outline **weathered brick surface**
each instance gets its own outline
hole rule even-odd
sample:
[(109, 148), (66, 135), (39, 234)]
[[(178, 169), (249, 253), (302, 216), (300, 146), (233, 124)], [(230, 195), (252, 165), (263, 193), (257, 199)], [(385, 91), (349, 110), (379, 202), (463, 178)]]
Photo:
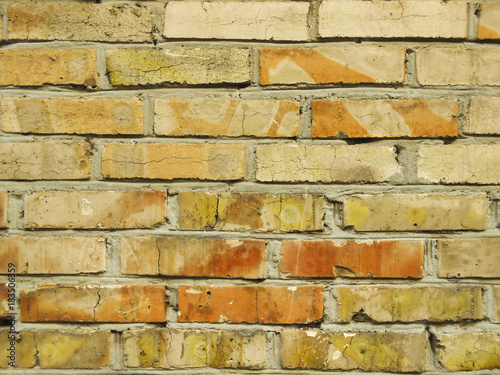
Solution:
[(489, 134), (496, 135), (500, 134), (500, 123), (498, 120), (500, 117), (500, 97), (493, 97), (479, 96), (471, 98), (467, 121), (464, 125), (464, 132), (467, 134), (483, 134), (487, 135)]
[(0, 228), (6, 228), (10, 225), (9, 224), (7, 216), (8, 212), (8, 206), (9, 196), (7, 191), (0, 191)]
[(176, 330), (158, 329), (154, 330), (129, 331), (124, 333), (124, 350), (125, 366), (130, 367), (181, 368), (199, 368), (203, 367), (261, 369), (266, 365), (266, 346), (267, 340), (265, 332), (257, 331), (246, 332), (205, 330)]
[(162, 223), (166, 214), (166, 193), (162, 191), (48, 191), (50, 192), (33, 193), (25, 197), (25, 227), (33, 229), (38, 228), (73, 228), (96, 229), (108, 228), (113, 229), (136, 228), (148, 228)]
[(470, 277), (479, 278), (500, 278), (500, 254), (498, 250), (500, 247), (500, 238), (481, 238), (477, 239), (447, 239), (438, 241), (438, 250), (439, 256), (438, 277), (466, 278)]
[(2, 163), (0, 166), (0, 180), (62, 180), (89, 179), (91, 172), (91, 162), (92, 152), (88, 143), (84, 142), (11, 142), (7, 143), (0, 143), (0, 159)]
[(482, 302), (482, 293), (480, 287), (384, 287), (361, 286), (361, 287), (338, 287), (339, 318), (341, 322), (345, 322), (368, 319), (379, 322), (404, 322), (425, 321), (438, 322), (472, 320), (483, 319)]
[(480, 46), (482, 47), (428, 47), (417, 50), (416, 55), (416, 69), (418, 82), (423, 85), (445, 86), (447, 85), (500, 86), (500, 68), (496, 62), (500, 59), (500, 47)]
[(21, 320), (25, 322), (120, 322), (126, 323), (139, 322), (165, 322), (166, 316), (165, 287), (148, 285), (50, 285), (41, 285), (36, 289), (27, 291), (23, 290), (20, 295), (21, 305)]
[(188, 191), (179, 193), (179, 229), (184, 230), (210, 230), (243, 231), (251, 230), (268, 232), (273, 231), (289, 232), (302, 231), (318, 231), (323, 229), (324, 197), (318, 194), (284, 194), (276, 195), (256, 193), (215, 193), (193, 192)]
[(261, 85), (284, 84), (299, 84), (303, 83), (312, 84), (344, 83), (348, 84), (365, 83), (400, 83), (404, 81), (405, 69), (404, 65), (405, 57), (405, 49), (401, 47), (385, 46), (355, 46), (351, 45), (341, 46), (332, 45), (313, 48), (298, 47), (294, 48), (261, 48), (260, 53), (261, 76), (260, 81)]
[(114, 99), (108, 98), (104, 99), (72, 98), (7, 98), (2, 101), (2, 130), (9, 133), (69, 134), (143, 134), (143, 123), (142, 102), (137, 99)]
[(256, 149), (257, 170), (256, 177), (258, 181), (268, 182), (272, 181), (295, 182), (299, 181), (318, 182), (383, 182), (402, 177), (402, 170), (396, 159), (396, 151), (394, 147), (384, 146), (327, 146), (294, 144), (290, 145), (258, 145)]
[(155, 237), (136, 237), (121, 239), (121, 269), (124, 274), (204, 277), (233, 278), (244, 278), (255, 279), (264, 278), (265, 270), (265, 241), (253, 240), (226, 240), (203, 238)]
[(159, 179), (188, 179), (211, 180), (241, 180), (245, 174), (245, 145), (237, 144), (143, 144), (107, 144), (103, 145), (102, 162), (102, 173), (105, 178), (123, 179), (130, 178)]
[(228, 99), (224, 100), (208, 99), (155, 99), (155, 133), (159, 135), (176, 136), (219, 136), (236, 137), (245, 136), (268, 137), (293, 137), (298, 135), (300, 123), (300, 106), (298, 102), (289, 100), (244, 100)]
[(498, 333), (494, 332), (484, 332), (472, 333), (464, 332), (462, 333), (452, 333), (439, 335), (437, 339), (436, 353), (440, 364), (448, 371), (474, 371), (490, 369), (500, 369), (500, 337)]
[(312, 133), (313, 137), (324, 138), (330, 137), (339, 138), (353, 138), (438, 137), (458, 137), (458, 126), (459, 106), (458, 101), (443, 99), (419, 100), (321, 100), (313, 101), (312, 107), (313, 113)]
[(81, 49), (3, 49), (0, 53), (0, 64), (2, 68), (0, 71), (0, 86), (6, 86), (10, 85), (19, 86), (40, 86), (45, 84), (58, 85), (74, 85), (97, 86), (96, 58), (96, 51), (92, 49)]
[(344, 203), (344, 226), (353, 226), (356, 231), (428, 231), (451, 230), (486, 230), (488, 211), (488, 200), (486, 194), (472, 194), (450, 193), (448, 194), (386, 194), (370, 195), (366, 194), (354, 195), (347, 197)]
[(174, 2), (167, 3), (165, 14), (165, 24), (164, 35), (168, 38), (228, 39), (290, 40), (299, 41), (306, 41), (309, 36), (307, 20), (308, 19), (309, 3), (296, 1), (274, 2), (276, 1), (264, 2), (260, 1), (256, 2), (221, 1), (205, 2)]
[(481, 5), (479, 16), (478, 31), (478, 39), (500, 39), (500, 3), (493, 1), (488, 1)]
[(384, 371), (393, 372), (423, 372), (426, 367), (426, 338), (424, 334), (418, 334), (359, 332), (328, 332), (313, 330), (304, 331), (300, 330), (286, 330), (281, 333), (281, 366), (290, 369), (340, 370)]
[(306, 324), (318, 321), (323, 318), (323, 297), (322, 293), (323, 287), (311, 286), (206, 286), (190, 286), (180, 285), (179, 290), (179, 307), (178, 321), (182, 322), (243, 323), (280, 324)]
[(10, 368), (12, 371), (13, 367), (9, 364), (14, 362), (14, 366), (20, 368), (31, 368), (37, 365), (38, 361), (33, 331), (23, 330), (18, 334), (13, 337), (9, 327), (1, 328), (0, 329), (0, 349), (2, 353), (0, 357), (0, 369)]
[(413, 1), (404, 2), (394, 1), (374, 1), (350, 0), (346, 1), (330, 0), (322, 2), (319, 11), (319, 37), (353, 37), (376, 38), (399, 38), (403, 37), (424, 38), (465, 38), (467, 34), (467, 2)]
[(107, 3), (102, 4), (86, 3), (59, 3), (39, 2), (37, 3), (15, 3), (10, 5), (8, 9), (9, 21), (8, 33), (9, 39), (40, 40), (105, 41), (140, 42), (152, 41), (154, 23), (152, 15), (148, 9), (138, 4), (126, 3), (117, 4)]
[(491, 184), (500, 184), (500, 160), (497, 159), (500, 154), (500, 145), (483, 145), (425, 145), (421, 146), (418, 152), (418, 177), (424, 182), (430, 183)]
[(121, 86), (175, 84), (199, 85), (208, 84), (241, 84), (248, 83), (251, 78), (251, 51), (247, 48), (191, 48), (162, 50), (161, 49), (116, 49), (107, 52), (106, 56), (108, 73), (112, 85)]
[(9, 269), (8, 264), (11, 263), (15, 264), (15, 270), (17, 274), (65, 274), (96, 273), (106, 271), (105, 257), (106, 253), (106, 241), (102, 238), (36, 238), (32, 237), (18, 238), (1, 237), (0, 240), (0, 274), (7, 274)]
[(282, 242), (280, 249), (281, 258), (280, 263), (280, 272), (284, 275), (291, 277), (349, 277), (400, 278), (421, 278), (423, 274), (423, 241), (368, 241), (346, 240), (317, 240), (305, 241), (290, 240)]
[(0, 319), (3, 318), (7, 317), (10, 313), (15, 313), (15, 311), (11, 311), (10, 307), (9, 306), (9, 294), (13, 294), (11, 289), (8, 285), (8, 283), (1, 283), (0, 286)]

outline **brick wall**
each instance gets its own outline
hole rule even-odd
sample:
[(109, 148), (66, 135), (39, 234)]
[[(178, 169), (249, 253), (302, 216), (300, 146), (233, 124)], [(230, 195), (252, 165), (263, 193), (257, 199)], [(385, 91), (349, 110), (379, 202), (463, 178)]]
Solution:
[(354, 372), (435, 374), (500, 369), (500, 1), (374, 0), (249, 1), (23, 2), (1, 1), (0, 81), (1, 117), (0, 164), (0, 374), (296, 374)]

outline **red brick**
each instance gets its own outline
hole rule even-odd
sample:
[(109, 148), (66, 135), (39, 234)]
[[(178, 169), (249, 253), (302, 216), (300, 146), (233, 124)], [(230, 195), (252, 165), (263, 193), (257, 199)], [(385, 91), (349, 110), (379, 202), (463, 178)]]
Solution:
[(281, 249), (280, 273), (293, 277), (364, 277), (387, 278), (421, 278), (423, 274), (423, 241), (369, 241), (341, 240), (301, 241), (291, 240), (282, 242)]
[(305, 324), (321, 320), (323, 315), (323, 298), (322, 293), (323, 287), (292, 286), (288, 287), (280, 286), (273, 287), (269, 286), (264, 287), (248, 286), (192, 286), (180, 285), (179, 290), (179, 303), (178, 322), (213, 322), (280, 324)]
[(166, 322), (165, 286), (141, 285), (48, 285), (41, 285), (36, 289), (28, 291), (21, 291), (21, 320), (25, 322), (59, 322), (63, 321), (76, 322), (120, 322), (124, 323), (139, 322)]

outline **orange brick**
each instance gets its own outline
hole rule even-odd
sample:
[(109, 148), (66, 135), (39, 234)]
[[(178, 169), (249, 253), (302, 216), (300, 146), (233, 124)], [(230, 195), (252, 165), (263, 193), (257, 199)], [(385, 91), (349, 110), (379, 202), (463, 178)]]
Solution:
[(9, 307), (9, 289), (10, 289), (7, 283), (4, 283), (0, 284), (0, 318), (3, 318), (8, 316), (8, 314), (16, 311), (11, 311)]
[(457, 101), (442, 99), (431, 99), (429, 100), (323, 100), (313, 101), (312, 109), (313, 123), (312, 127), (313, 137), (324, 138), (332, 137), (337, 138), (427, 137), (458, 137), (458, 126), (459, 106)]
[(387, 278), (421, 278), (423, 274), (423, 241), (380, 241), (332, 240), (304, 241), (291, 240), (282, 242), (280, 251), (281, 255), (280, 268), (281, 273), (291, 277), (364, 277)]
[(6, 191), (0, 191), (0, 228), (7, 228), (8, 226), (7, 214), (8, 212), (8, 192)]
[(189, 179), (212, 180), (238, 180), (243, 178), (245, 174), (245, 145), (239, 144), (235, 145), (219, 144), (107, 144), (103, 146), (102, 163), (102, 172), (104, 177), (117, 179), (132, 178), (157, 179)]
[(28, 291), (21, 291), (20, 297), (21, 301), (21, 320), (25, 322), (120, 322), (124, 323), (141, 322), (166, 322), (165, 286), (141, 285), (89, 285), (85, 286), (75, 285), (48, 285), (41, 285), (36, 289)]
[(478, 39), (500, 39), (500, 3), (495, 1), (487, 1), (486, 3), (482, 4), (479, 12), (478, 35)]
[(89, 49), (17, 49), (7, 50), (5, 49), (0, 52), (0, 64), (2, 68), (0, 71), (0, 86), (14, 85), (15, 86), (40, 86), (45, 84), (60, 85), (74, 85), (97, 86), (96, 58), (96, 51)]
[(8, 264), (11, 263), (15, 264), (17, 274), (65, 274), (96, 273), (105, 271), (106, 241), (102, 238), (20, 238), (4, 237), (0, 239), (0, 273), (8, 273)]
[(275, 324), (305, 324), (321, 320), (323, 315), (323, 298), (322, 293), (323, 287), (316, 287), (296, 286), (284, 287), (226, 286), (190, 286), (180, 285), (179, 290), (178, 322), (217, 322)]
[(136, 237), (134, 238), (122, 238), (121, 243), (121, 269), (123, 274), (181, 276), (197, 277), (242, 278), (254, 279), (259, 278), (264, 278), (265, 268), (265, 241), (249, 240), (236, 240), (203, 239), (152, 237)]
[(262, 48), (260, 52), (261, 85), (282, 84), (298, 84), (302, 83), (317, 84), (342, 83), (346, 84), (365, 83), (400, 83), (404, 81), (405, 69), (404, 65), (405, 57), (405, 49), (400, 47), (374, 46), (327, 46), (313, 48)]
[(78, 228), (93, 229), (112, 228), (116, 229), (152, 227), (163, 222), (166, 214), (166, 192), (162, 191), (53, 191), (29, 194), (25, 197), (25, 228)]

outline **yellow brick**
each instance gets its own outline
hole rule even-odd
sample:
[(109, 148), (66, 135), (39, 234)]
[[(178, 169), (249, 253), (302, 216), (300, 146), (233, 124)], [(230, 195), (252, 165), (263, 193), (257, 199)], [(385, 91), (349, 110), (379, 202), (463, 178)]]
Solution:
[(488, 1), (481, 5), (479, 14), (478, 33), (478, 39), (500, 39), (500, 3), (495, 1)]
[(500, 134), (500, 123), (497, 118), (500, 118), (500, 97), (495, 97), (480, 96), (476, 97), (473, 97), (470, 102), (468, 121), (464, 125), (464, 133), (469, 134), (489, 134), (496, 135)]

